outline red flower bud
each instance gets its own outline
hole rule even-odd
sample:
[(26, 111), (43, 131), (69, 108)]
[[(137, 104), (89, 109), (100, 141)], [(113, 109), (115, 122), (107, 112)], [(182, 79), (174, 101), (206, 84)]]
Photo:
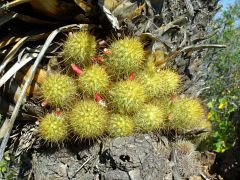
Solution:
[(83, 72), (76, 64), (72, 64), (71, 66), (73, 70), (76, 74), (80, 76)]
[(131, 73), (128, 79), (131, 80), (131, 81), (135, 79), (135, 77), (134, 73)]
[(99, 94), (95, 94), (95, 100), (98, 104), (102, 99), (102, 98)]

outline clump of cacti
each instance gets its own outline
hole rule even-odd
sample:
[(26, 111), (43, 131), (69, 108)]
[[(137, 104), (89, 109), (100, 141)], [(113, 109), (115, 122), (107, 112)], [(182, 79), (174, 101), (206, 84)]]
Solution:
[(154, 105), (148, 104), (145, 105), (138, 109), (137, 113), (134, 116), (134, 121), (136, 128), (139, 132), (150, 132), (156, 130), (160, 128), (164, 120), (164, 118), (162, 110), (158, 107)]
[(117, 137), (126, 136), (130, 135), (134, 133), (134, 125), (133, 120), (129, 117), (124, 115), (116, 114), (112, 114), (110, 118), (108, 124), (108, 132), (111, 137)]
[(58, 74), (53, 74), (46, 78), (41, 87), (41, 94), (44, 100), (47, 101), (48, 104), (51, 105), (59, 107), (69, 107), (69, 106), (75, 98), (75, 96), (77, 91), (77, 87), (75, 81), (70, 77), (66, 75)]
[(93, 139), (98, 137), (102, 135), (106, 129), (107, 123), (107, 118), (108, 118), (106, 110), (101, 106), (95, 102), (90, 100), (82, 100), (75, 105), (72, 110), (69, 114), (68, 120), (72, 130), (73, 130), (73, 133), (81, 138)]
[(86, 96), (97, 94), (95, 93), (100, 93), (100, 94), (104, 93), (107, 89), (109, 85), (110, 81), (109, 82), (109, 77), (104, 68), (96, 64), (95, 64), (90, 67), (84, 70), (83, 73), (79, 76), (78, 81), (78, 86), (80, 90), (81, 90), (83, 94), (88, 95)]
[[(111, 46), (102, 51), (104, 55), (96, 54), (96, 38), (85, 31), (80, 31), (71, 35), (64, 44), (63, 53), (66, 68), (72, 67), (73, 70), (78, 76), (74, 79), (67, 75), (69, 71), (64, 75), (58, 74), (54, 74), (48, 77), (42, 85), (41, 92), (44, 99), (52, 106), (67, 110), (67, 121), (71, 132), (82, 139), (94, 139), (101, 136), (106, 132), (112, 137), (125, 136), (135, 133), (143, 132), (144, 133), (159, 130), (173, 130), (199, 128), (210, 128), (209, 122), (206, 119), (204, 109), (199, 100), (188, 97), (181, 98), (176, 95), (181, 87), (180, 76), (172, 70), (168, 69), (161, 69), (157, 68), (154, 61), (145, 57), (142, 43), (136, 38), (126, 37), (123, 39), (113, 42)], [(178, 141), (174, 146), (181, 154), (185, 154), (193, 148), (190, 143)], [(44, 123), (40, 123), (39, 131), (46, 140), (53, 141), (50, 137), (50, 132), (52, 137), (59, 132), (54, 130), (50, 131), (43, 128)], [(66, 122), (55, 120), (63, 118), (51, 115), (45, 117), (43, 121), (51, 127), (56, 122)], [(102, 62), (92, 60), (99, 57)], [(54, 123), (50, 125), (50, 116)], [(49, 138), (43, 131), (48, 131)], [(61, 133), (55, 135), (57, 139)]]
[(65, 116), (61, 114), (59, 115), (56, 113), (51, 113), (46, 115), (40, 120), (39, 129), (39, 136), (44, 140), (47, 142), (52, 143), (60, 143), (64, 141), (68, 135), (68, 127)]
[(86, 66), (90, 64), (92, 64), (92, 58), (96, 55), (96, 51), (97, 45), (95, 37), (90, 34), (86, 31), (81, 31), (71, 34), (65, 42), (63, 48), (63, 55), (64, 61), (67, 67), (69, 67), (73, 64), (76, 64), (80, 66)]
[(120, 78), (125, 75), (125, 76), (129, 76), (130, 74), (135, 72), (138, 71), (143, 63), (144, 57), (144, 52), (142, 43), (136, 38), (125, 37), (125, 38), (112, 43), (109, 50), (111, 51), (111, 55), (108, 56), (105, 62), (108, 70), (109, 71), (111, 75), (115, 76), (116, 78)]
[(131, 113), (135, 112), (140, 108), (142, 107), (145, 101), (146, 95), (145, 97), (144, 88), (139, 83), (135, 81), (128, 80), (126, 81), (121, 81), (116, 83), (109, 91), (109, 93), (111, 97), (111, 102), (110, 102), (114, 110), (115, 109), (121, 113)]

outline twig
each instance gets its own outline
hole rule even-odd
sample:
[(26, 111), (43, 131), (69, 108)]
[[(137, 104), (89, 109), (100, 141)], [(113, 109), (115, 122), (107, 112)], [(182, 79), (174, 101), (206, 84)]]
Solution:
[(204, 49), (213, 48), (226, 48), (226, 45), (212, 44), (204, 44), (202, 45), (193, 45), (181, 48), (179, 50), (172, 52), (169, 56), (164, 59), (164, 61), (161, 61), (160, 64), (156, 64), (157, 66), (163, 64), (172, 60), (182, 53), (186, 53), (187, 52), (200, 50)]
[(159, 37), (161, 36), (169, 30), (173, 28), (179, 28), (179, 26), (186, 23), (187, 21), (188, 23), (188, 18), (185, 16), (181, 16), (175, 20), (171, 22), (170, 22), (164, 26), (161, 27), (157, 30), (156, 31), (157, 36)]
[(212, 37), (219, 32), (219, 29), (214, 30), (211, 34), (205, 35), (207, 36), (197, 38), (192, 41), (193, 44), (195, 44), (200, 41), (208, 39)]
[(192, 4), (190, 0), (184, 0), (185, 4), (190, 16), (193, 17), (194, 17), (194, 9)]
[(21, 46), (27, 41), (28, 37), (23, 37), (22, 39), (15, 44), (11, 50), (6, 56), (3, 61), (3, 62), (0, 66), (0, 73), (2, 72), (7, 65), (13, 58)]
[(30, 2), (30, 0), (15, 0), (11, 2), (8, 2), (1, 7), (0, 8), (3, 9), (9, 9), (17, 6), (22, 4)]
[(188, 130), (182, 133), (185, 135), (188, 136), (196, 136), (203, 133), (209, 132), (210, 131), (206, 128), (196, 128), (198, 129)]
[(207, 180), (211, 180), (210, 179), (206, 177), (203, 173), (200, 173), (200, 175), (201, 175), (203, 179)]
[(204, 49), (215, 48), (226, 48), (226, 45), (214, 44), (205, 44), (201, 45), (193, 45), (185, 47), (180, 50), (180, 52), (184, 52), (195, 51)]
[(183, 40), (179, 46), (181, 49), (185, 44), (186, 46), (187, 38), (187, 30), (186, 29), (182, 30), (185, 31), (183, 33), (184, 35)]
[(17, 116), (19, 112), (19, 110), (22, 104), (22, 102), (25, 97), (26, 92), (36, 72), (37, 68), (43, 57), (53, 40), (56, 36), (57, 34), (70, 28), (77, 27), (79, 27), (79, 25), (74, 24), (72, 25), (68, 25), (57, 29), (52, 32), (47, 39), (36, 59), (31, 69), (28, 77), (23, 87), (19, 98), (14, 109), (11, 117), (10, 120), (5, 120), (8, 121), (6, 126), (4, 130), (0, 129), (5, 132), (5, 135), (2, 141), (0, 148), (0, 161), (2, 160), (7, 143), (9, 139), (12, 128)]
[(176, 152), (176, 150), (172, 150), (171, 155), (171, 160), (174, 164), (173, 169), (172, 167), (173, 171), (173, 174), (174, 180), (181, 180), (182, 179), (179, 173), (178, 169), (176, 165), (177, 165)]
[(70, 179), (74, 178), (79, 171), (93, 158), (93, 156), (90, 156), (79, 168), (78, 170), (77, 168), (77, 170), (74, 174)]

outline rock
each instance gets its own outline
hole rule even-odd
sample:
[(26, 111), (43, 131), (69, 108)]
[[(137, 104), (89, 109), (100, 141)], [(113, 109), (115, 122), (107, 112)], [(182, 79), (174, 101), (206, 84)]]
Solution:
[[(96, 179), (107, 180), (172, 180), (174, 175), (181, 176), (180, 160), (185, 158), (180, 155), (176, 155), (177, 162), (169, 155), (172, 150), (170, 144), (165, 137), (161, 137), (158, 139), (154, 136), (146, 134), (138, 134), (140, 135), (105, 140), (102, 142), (96, 142), (91, 145), (87, 142), (73, 145), (69, 145), (61, 148), (57, 147), (49, 149), (48, 151), (39, 149), (35, 150), (32, 156), (32, 167), (35, 180), (55, 179), (64, 180), (94, 180)], [(188, 178), (200, 177), (201, 164), (207, 167), (210, 164), (214, 161), (212, 155), (206, 152), (203, 154), (194, 150), (192, 160), (186, 161), (185, 165), (190, 169), (186, 171), (193, 176)], [(196, 169), (195, 165), (198, 166), (196, 172), (190, 170), (192, 169)], [(206, 177), (210, 176), (203, 171)], [(186, 173), (182, 174), (186, 176)]]
[(145, 135), (118, 138), (110, 140), (103, 144), (101, 143), (97, 143), (85, 149), (81, 148), (77, 149), (76, 147), (69, 147), (58, 149), (44, 153), (39, 150), (33, 153), (33, 160), (32, 160), (34, 176), (36, 180), (49, 179), (89, 179), (95, 179), (96, 177), (100, 177), (105, 180), (121, 179), (126, 180), (132, 180), (171, 179), (172, 165), (168, 158), (164, 157), (166, 155), (161, 153), (160, 143), (156, 140), (148, 135), (144, 134)]

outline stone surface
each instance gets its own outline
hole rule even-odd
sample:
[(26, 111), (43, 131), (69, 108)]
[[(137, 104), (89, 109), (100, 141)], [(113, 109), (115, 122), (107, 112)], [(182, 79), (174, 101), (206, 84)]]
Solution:
[[(176, 155), (177, 162), (170, 156), (172, 149), (165, 137), (156, 138), (154, 135), (141, 134), (135, 136), (125, 137), (113, 139), (109, 139), (101, 142), (96, 142), (91, 145), (87, 144), (79, 144), (58, 148), (53, 148), (53, 147), (46, 152), (46, 146), (43, 150), (39, 149), (34, 152), (32, 156), (32, 166), (34, 177), (37, 180), (53, 179), (66, 180), (96, 180), (94, 179), (108, 180), (172, 180), (174, 176), (181, 176), (181, 169), (179, 169), (180, 162), (179, 159), (184, 158), (179, 155)], [(200, 162), (207, 167), (209, 161), (213, 162), (212, 158), (207, 158), (207, 153), (202, 155), (198, 152), (198, 158), (186, 161), (186, 166), (193, 166), (189, 169), (194, 169), (194, 165), (200, 166)], [(189, 173), (196, 176), (201, 174), (198, 172)]]

